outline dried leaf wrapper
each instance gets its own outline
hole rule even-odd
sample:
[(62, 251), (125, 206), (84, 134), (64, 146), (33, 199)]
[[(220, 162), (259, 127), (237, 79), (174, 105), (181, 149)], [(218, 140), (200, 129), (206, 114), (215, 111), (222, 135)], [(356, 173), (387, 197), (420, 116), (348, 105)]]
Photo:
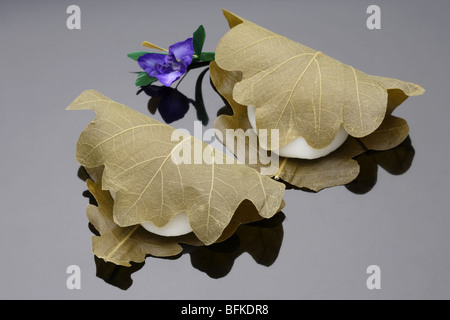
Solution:
[[(315, 50), (277, 34), (238, 16), (224, 9), (224, 14), (230, 24), (230, 29), (219, 42), (216, 51), (216, 62), (219, 69), (228, 72), (238, 72), (240, 76), (232, 89), (231, 96), (236, 103), (245, 106), (251, 105), (256, 107), (256, 128), (261, 129), (279, 129), (279, 148), (302, 136), (311, 147), (319, 149), (327, 146), (332, 142), (341, 126), (352, 136), (358, 138), (365, 137), (377, 130), (394, 108), (408, 97), (422, 94), (425, 90), (418, 85), (400, 80), (370, 75), (338, 61), (319, 51)], [(270, 139), (261, 143), (265, 150), (272, 150)]]
[[(272, 171), (265, 171), (266, 175), (280, 179), (299, 188), (316, 191), (335, 186), (349, 184), (359, 175), (359, 165), (353, 158), (369, 150), (387, 150), (395, 147), (405, 140), (409, 133), (409, 126), (405, 120), (389, 114), (373, 133), (360, 139), (349, 136), (343, 145), (327, 156), (311, 160), (279, 157), (279, 166)], [(210, 68), (211, 77), (216, 89), (227, 102), (233, 111), (233, 115), (220, 115), (215, 122), (215, 128), (223, 132), (218, 137), (227, 148), (234, 154), (244, 153), (247, 157), (243, 161), (255, 169), (261, 171), (261, 168), (270, 168), (267, 164), (267, 154), (264, 149), (260, 149), (259, 140), (256, 146), (249, 144), (248, 141), (257, 139), (256, 134), (252, 129), (248, 119), (246, 107), (236, 102), (232, 95), (234, 86), (240, 79), (240, 72), (230, 72), (220, 69), (216, 63), (211, 63)], [(244, 140), (245, 144), (227, 142), (226, 129), (242, 129), (241, 135), (254, 136), (254, 139), (247, 139), (243, 136), (236, 138)], [(249, 152), (257, 152), (258, 160), (255, 164), (247, 161)], [(235, 148), (244, 146), (244, 150), (238, 150)]]
[[(269, 218), (279, 211), (283, 204), (284, 186), (266, 177), (262, 177), (258, 172), (242, 164), (228, 162), (225, 154), (183, 132), (175, 132), (179, 138), (174, 141), (173, 136), (175, 129), (103, 96), (95, 90), (84, 91), (68, 108), (68, 110), (80, 110), (87, 109), (95, 111), (97, 115), (81, 134), (77, 144), (77, 160), (83, 167), (90, 168), (104, 167), (101, 184), (103, 189), (116, 192), (113, 210), (113, 220), (119, 227), (132, 227), (144, 222), (150, 221), (158, 227), (165, 226), (177, 213), (186, 212), (195, 236), (206, 245), (216, 242), (231, 223), (235, 223), (232, 217), (241, 204), (248, 202), (255, 208), (260, 218)], [(211, 160), (221, 160), (208, 162), (204, 160), (201, 164), (187, 163), (175, 163), (171, 154), (195, 150), (194, 145), (199, 145), (202, 155), (209, 155)]]

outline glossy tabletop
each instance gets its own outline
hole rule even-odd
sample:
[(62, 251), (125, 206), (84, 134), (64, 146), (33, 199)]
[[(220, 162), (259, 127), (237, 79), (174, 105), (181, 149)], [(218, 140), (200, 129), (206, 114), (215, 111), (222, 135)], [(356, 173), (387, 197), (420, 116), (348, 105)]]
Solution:
[[(1, 0), (0, 5), (0, 137), (1, 155), (0, 194), (2, 206), (0, 218), (0, 298), (5, 299), (431, 299), (450, 298), (450, 286), (449, 137), (450, 110), (447, 102), (450, 82), (448, 1), (380, 1), (381, 29), (371, 30), (366, 27), (368, 1), (152, 1), (75, 1), (81, 10), (81, 30), (70, 30), (66, 27), (68, 1), (17, 1)], [(144, 264), (136, 264), (131, 268), (117, 267), (95, 258), (91, 251), (92, 229), (86, 216), (87, 188), (75, 157), (76, 142), (81, 132), (95, 115), (89, 111), (65, 111), (66, 107), (85, 89), (95, 89), (112, 99), (163, 122), (158, 110), (148, 111), (149, 96), (136, 93), (135, 80), (136, 62), (127, 57), (127, 53), (142, 50), (141, 42), (146, 40), (165, 47), (190, 36), (201, 23), (206, 29), (205, 51), (212, 51), (228, 29), (221, 8), (227, 9), (258, 24), (370, 74), (396, 78), (420, 84), (427, 90), (424, 95), (407, 99), (395, 112), (411, 126), (409, 139), (390, 155), (372, 154), (372, 160), (364, 162), (366, 184), (333, 187), (314, 193), (290, 189), (285, 192), (286, 207), (271, 220), (247, 226), (225, 243), (207, 248), (186, 248), (185, 253), (172, 259), (148, 257)], [(203, 87), (203, 97), (208, 120), (203, 129), (211, 128), (223, 102), (205, 79)], [(192, 131), (199, 111), (191, 104), (185, 116), (170, 125)], [(194, 95), (196, 77), (201, 70), (192, 70), (177, 89), (188, 97)], [(77, 265), (81, 273), (81, 288), (69, 290), (67, 267)], [(376, 265), (380, 270), (381, 289), (368, 290), (368, 267)]]

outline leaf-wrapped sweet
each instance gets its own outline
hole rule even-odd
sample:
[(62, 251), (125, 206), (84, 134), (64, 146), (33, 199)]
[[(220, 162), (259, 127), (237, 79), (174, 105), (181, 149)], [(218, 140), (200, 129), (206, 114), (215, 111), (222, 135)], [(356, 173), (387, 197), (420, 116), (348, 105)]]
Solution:
[[(400, 80), (369, 75), (350, 66), (334, 59), (321, 52), (286, 38), (238, 16), (224, 9), (224, 14), (230, 26), (230, 30), (222, 37), (216, 49), (216, 62), (219, 68), (225, 71), (241, 73), (241, 77), (232, 90), (232, 98), (239, 104), (246, 106), (256, 106), (256, 128), (261, 129), (279, 129), (279, 148), (302, 136), (311, 147), (318, 149), (328, 146), (336, 136), (341, 125), (353, 137), (359, 138), (367, 136), (372, 133), (381, 125), (388, 114), (409, 96), (421, 95), (425, 91), (421, 86)], [(262, 147), (271, 151), (270, 136), (267, 142), (262, 142)]]
[[(284, 185), (262, 176), (257, 171), (235, 161), (230, 161), (227, 155), (205, 143), (183, 132), (175, 132), (180, 139), (173, 139), (175, 129), (110, 99), (93, 90), (86, 90), (68, 108), (68, 110), (81, 110), (88, 109), (96, 112), (96, 117), (82, 132), (78, 141), (76, 156), (79, 163), (86, 168), (104, 167), (102, 179), (102, 188), (116, 192), (113, 211), (114, 222), (121, 227), (127, 227), (150, 221), (157, 227), (165, 226), (177, 213), (185, 212), (194, 233), (204, 244), (208, 245), (218, 240), (231, 221), (238, 207), (246, 200), (251, 202), (261, 218), (269, 218), (279, 211), (283, 204)], [(193, 150), (199, 145), (201, 155), (209, 155), (210, 161), (205, 160), (198, 164), (173, 161), (172, 154)]]

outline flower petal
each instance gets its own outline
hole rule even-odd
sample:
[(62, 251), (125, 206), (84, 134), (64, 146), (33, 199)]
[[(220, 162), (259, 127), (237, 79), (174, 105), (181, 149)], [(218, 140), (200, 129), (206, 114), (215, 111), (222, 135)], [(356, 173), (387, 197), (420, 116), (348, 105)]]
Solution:
[(183, 74), (182, 72), (177, 71), (173, 71), (173, 72), (162, 74), (160, 74), (156, 75), (156, 78), (164, 85), (168, 87), (175, 81), (179, 79)]
[(173, 55), (178, 62), (183, 61), (187, 67), (192, 61), (194, 52), (193, 43), (193, 38), (189, 38), (184, 41), (180, 42), (174, 44), (169, 47), (169, 55)]
[(149, 75), (154, 77), (158, 75), (159, 73), (157, 69), (157, 66), (163, 65), (165, 60), (165, 54), (149, 53), (138, 58), (138, 63), (141, 68)]

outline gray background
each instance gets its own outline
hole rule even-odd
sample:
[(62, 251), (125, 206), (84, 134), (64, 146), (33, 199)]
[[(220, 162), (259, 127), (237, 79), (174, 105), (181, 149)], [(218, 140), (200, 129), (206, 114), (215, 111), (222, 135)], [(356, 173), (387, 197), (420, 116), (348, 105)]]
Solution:
[[(137, 299), (433, 299), (450, 298), (449, 225), (449, 117), (448, 98), (450, 75), (448, 1), (196, 1), (80, 1), (0, 1), (0, 147), (1, 152), (0, 195), (1, 199), (0, 232), (0, 298), (7, 299)], [(370, 74), (392, 77), (421, 84), (427, 91), (424, 95), (408, 99), (395, 113), (408, 121), (413, 145), (416, 152), (411, 168), (402, 176), (394, 176), (379, 168), (376, 186), (366, 195), (355, 195), (343, 187), (330, 188), (316, 194), (287, 190), (283, 242), (277, 261), (270, 267), (259, 265), (247, 254), (241, 254), (226, 277), (215, 279), (192, 267), (189, 256), (185, 255), (176, 260), (148, 259), (142, 269), (132, 275), (133, 284), (126, 292), (110, 285), (97, 277), (85, 211), (87, 200), (80, 194), (87, 188), (77, 176), (78, 165), (75, 159), (75, 145), (81, 131), (93, 118), (93, 112), (70, 112), (64, 110), (84, 89), (94, 89), (145, 114), (148, 97), (135, 94), (134, 75), (129, 71), (137, 71), (137, 64), (125, 56), (129, 52), (141, 50), (140, 43), (147, 40), (165, 47), (188, 37), (202, 23), (207, 33), (205, 50), (212, 51), (228, 28), (221, 12), (222, 7), (265, 27), (318, 50)], [(368, 290), (366, 268), (373, 263), (381, 267), (382, 290)], [(205, 100), (211, 124), (222, 103), (205, 81)], [(81, 30), (68, 30), (66, 9), (71, 3), (81, 6)], [(366, 9), (371, 3), (381, 6), (381, 30), (368, 30)], [(81, 267), (81, 290), (68, 290), (66, 269), (71, 263)], [(196, 111), (191, 107), (185, 118), (171, 125), (191, 130)], [(191, 95), (196, 77), (192, 72), (180, 86), (181, 91)]]

